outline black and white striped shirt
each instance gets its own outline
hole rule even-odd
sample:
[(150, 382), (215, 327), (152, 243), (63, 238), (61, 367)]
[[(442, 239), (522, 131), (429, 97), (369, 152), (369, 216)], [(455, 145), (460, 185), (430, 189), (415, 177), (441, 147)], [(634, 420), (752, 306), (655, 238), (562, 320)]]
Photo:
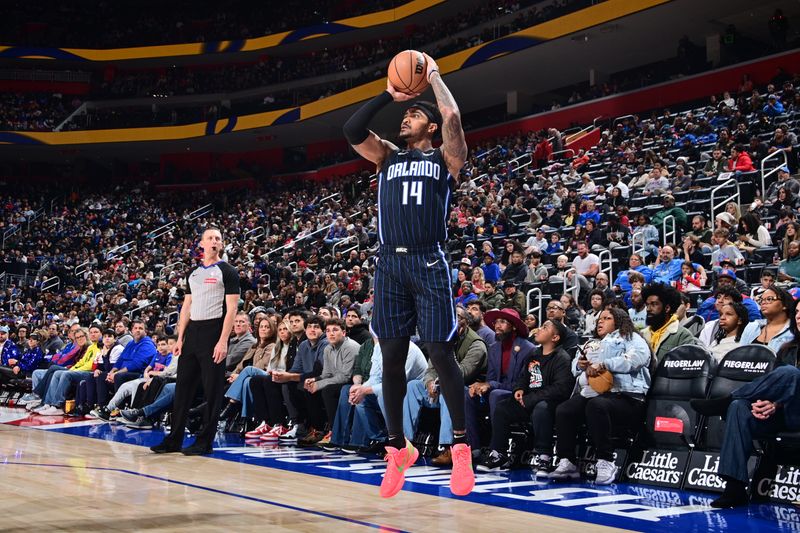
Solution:
[(196, 321), (223, 318), (226, 312), (225, 296), (232, 294), (240, 295), (240, 284), (237, 270), (223, 260), (208, 266), (199, 265), (187, 278), (187, 293), (192, 295), (190, 311), (190, 320)]

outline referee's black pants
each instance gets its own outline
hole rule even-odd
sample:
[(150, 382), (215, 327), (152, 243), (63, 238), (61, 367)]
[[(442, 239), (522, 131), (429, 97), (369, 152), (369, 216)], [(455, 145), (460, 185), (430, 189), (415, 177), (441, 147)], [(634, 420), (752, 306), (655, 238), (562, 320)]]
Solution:
[(222, 330), (223, 318), (203, 321), (190, 321), (184, 336), (184, 341), (178, 363), (175, 395), (173, 406), (171, 431), (164, 442), (170, 445), (180, 446), (182, 444), (188, 413), (196, 394), (198, 385), (202, 384), (205, 402), (205, 409), (203, 415), (203, 429), (196, 436), (195, 446), (211, 446), (215, 435), (222, 402), (225, 379), (225, 358), (219, 363), (213, 362), (213, 352)]

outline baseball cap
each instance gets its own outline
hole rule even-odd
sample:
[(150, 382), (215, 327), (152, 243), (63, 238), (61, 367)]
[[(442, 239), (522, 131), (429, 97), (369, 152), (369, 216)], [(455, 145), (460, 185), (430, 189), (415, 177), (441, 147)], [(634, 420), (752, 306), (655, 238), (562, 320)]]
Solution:
[(299, 261), (298, 265), (303, 268), (305, 268), (307, 265), (308, 264), (304, 261)]
[(730, 226), (736, 225), (736, 221), (732, 214), (725, 212), (721, 212), (715, 216), (715, 220), (720, 220), (724, 222)]
[(3, 325), (1, 326), (0, 327), (0, 332), (8, 334), (10, 330), (8, 326), (7, 325)]
[(790, 171), (787, 165), (783, 165), (779, 167), (778, 170), (782, 172), (790, 173)]
[(476, 249), (476, 247), (474, 243), (468, 243), (465, 248), (469, 248)]
[(730, 269), (724, 269), (719, 273), (718, 278), (727, 277), (736, 282), (737, 278), (735, 271)]
[(471, 261), (467, 258), (466, 257), (461, 259), (460, 263), (466, 265), (471, 265)]

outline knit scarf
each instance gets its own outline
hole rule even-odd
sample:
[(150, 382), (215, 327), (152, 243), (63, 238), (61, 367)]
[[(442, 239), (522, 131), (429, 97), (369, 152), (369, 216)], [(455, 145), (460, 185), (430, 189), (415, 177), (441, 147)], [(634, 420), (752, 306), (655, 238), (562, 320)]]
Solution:
[(662, 337), (668, 328), (673, 322), (677, 322), (678, 320), (677, 316), (673, 314), (661, 328), (655, 331), (651, 331), (651, 340), (650, 338), (651, 347), (654, 353), (656, 352), (659, 346)]

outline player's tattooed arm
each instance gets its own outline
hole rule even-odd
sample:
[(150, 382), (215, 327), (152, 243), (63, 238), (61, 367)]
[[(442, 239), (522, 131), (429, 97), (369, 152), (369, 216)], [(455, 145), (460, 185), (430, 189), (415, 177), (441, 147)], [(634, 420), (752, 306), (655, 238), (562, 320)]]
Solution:
[(456, 179), (467, 158), (468, 151), (462, 126), (459, 108), (452, 94), (443, 81), (438, 70), (438, 66), (431, 57), (425, 54), (428, 64), (428, 80), (434, 92), (443, 122), (442, 126), (443, 152), (451, 175)]

